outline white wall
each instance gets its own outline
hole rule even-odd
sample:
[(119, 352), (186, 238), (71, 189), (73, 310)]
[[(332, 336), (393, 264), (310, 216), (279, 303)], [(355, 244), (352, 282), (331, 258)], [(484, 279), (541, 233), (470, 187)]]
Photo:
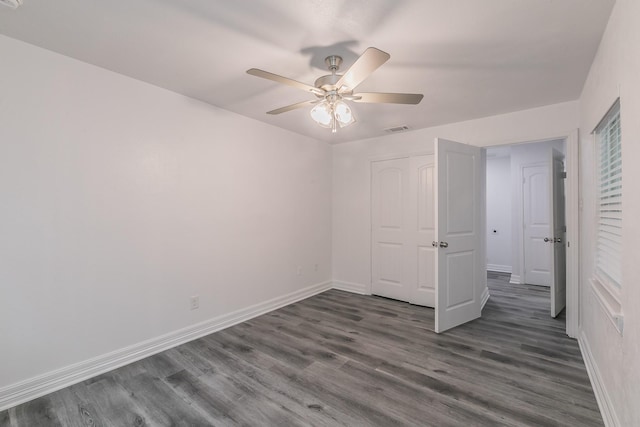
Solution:
[(567, 135), (578, 126), (578, 102), (568, 102), (534, 109), (392, 135), (336, 145), (333, 148), (333, 232), (332, 252), (334, 281), (338, 286), (363, 291), (369, 290), (371, 279), (370, 240), (370, 159), (397, 154), (432, 151), (434, 138), (440, 137), (479, 146), (488, 146), (519, 142), (550, 139)]
[[(0, 91), (0, 388), (225, 314), (331, 279), (331, 148), (327, 145), (30, 45), (0, 36), (1, 79)], [(200, 310), (189, 311), (189, 296), (200, 295)], [(302, 276), (296, 274), (297, 266), (302, 266)]]
[[(609, 397), (604, 403), (612, 412), (621, 426), (640, 426), (640, 320), (640, 249), (640, 193), (637, 185), (640, 181), (640, 169), (636, 164), (640, 156), (640, 51), (640, 3), (636, 0), (617, 0), (580, 99), (581, 179), (583, 206), (581, 217), (581, 311), (582, 345), (590, 350), (593, 366), (592, 371), (598, 374), (604, 395)], [(622, 291), (620, 297), (624, 319), (624, 332), (620, 335), (592, 291), (590, 280), (594, 272), (595, 189), (593, 141), (591, 132), (619, 95), (621, 102), (622, 151), (623, 159), (623, 218)]]
[(498, 157), (487, 157), (486, 166), (486, 197), (487, 219), (487, 270), (512, 273), (512, 226), (511, 161), (509, 154)]

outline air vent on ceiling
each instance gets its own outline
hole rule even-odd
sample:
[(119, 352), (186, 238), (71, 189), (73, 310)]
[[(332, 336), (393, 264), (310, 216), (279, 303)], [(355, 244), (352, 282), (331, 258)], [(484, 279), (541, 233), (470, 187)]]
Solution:
[(406, 131), (410, 129), (408, 126), (404, 125), (400, 126), (398, 126), (385, 129), (384, 130), (385, 132), (390, 133), (395, 133), (402, 132)]
[(13, 9), (17, 9), (23, 2), (23, 0), (0, 0), (0, 5), (3, 5), (9, 7)]

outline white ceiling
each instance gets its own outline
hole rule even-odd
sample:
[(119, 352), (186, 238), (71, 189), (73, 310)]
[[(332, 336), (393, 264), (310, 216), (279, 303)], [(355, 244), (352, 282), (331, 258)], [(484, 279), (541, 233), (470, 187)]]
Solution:
[[(0, 6), (0, 33), (19, 39), (298, 133), (334, 143), (383, 135), (385, 128), (403, 125), (416, 129), (577, 99), (615, 0), (263, 0), (26, 0), (16, 11)], [(265, 115), (265, 111), (312, 98), (311, 94), (245, 74), (252, 66), (311, 84), (326, 71), (323, 60), (331, 53), (344, 57), (343, 71), (370, 45), (390, 53), (391, 59), (359, 86), (360, 91), (424, 93), (425, 97), (419, 106), (354, 104), (357, 123), (334, 134), (316, 125), (309, 117), (307, 108), (274, 116)]]

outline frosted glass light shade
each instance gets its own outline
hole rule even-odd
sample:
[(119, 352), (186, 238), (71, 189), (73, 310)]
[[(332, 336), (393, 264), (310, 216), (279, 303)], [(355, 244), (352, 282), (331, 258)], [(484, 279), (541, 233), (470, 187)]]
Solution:
[(330, 105), (325, 101), (324, 101), (312, 108), (310, 112), (311, 118), (321, 126), (325, 127), (330, 128), (332, 124), (333, 118), (332, 110)]
[(337, 101), (334, 105), (334, 111), (335, 117), (340, 125), (340, 127), (344, 127), (349, 125), (356, 121), (349, 106), (345, 102), (341, 101)]
[(338, 123), (342, 128), (355, 122), (355, 119), (350, 108), (347, 103), (339, 99), (337, 100), (324, 100), (312, 108), (310, 112), (312, 119), (322, 127), (330, 128), (335, 134)]

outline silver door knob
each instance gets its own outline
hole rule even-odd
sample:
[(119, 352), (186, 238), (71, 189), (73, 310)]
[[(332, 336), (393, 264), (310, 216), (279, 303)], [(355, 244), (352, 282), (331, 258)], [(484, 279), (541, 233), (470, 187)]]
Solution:
[(544, 238), (544, 242), (549, 242), (552, 240), (546, 237)]
[(438, 242), (436, 241), (432, 241), (432, 245), (433, 247), (437, 247), (438, 246)]
[(439, 246), (442, 248), (446, 248), (448, 247), (448, 243), (446, 242), (440, 242)]
[(562, 239), (560, 238), (554, 238), (554, 243), (562, 243)]

